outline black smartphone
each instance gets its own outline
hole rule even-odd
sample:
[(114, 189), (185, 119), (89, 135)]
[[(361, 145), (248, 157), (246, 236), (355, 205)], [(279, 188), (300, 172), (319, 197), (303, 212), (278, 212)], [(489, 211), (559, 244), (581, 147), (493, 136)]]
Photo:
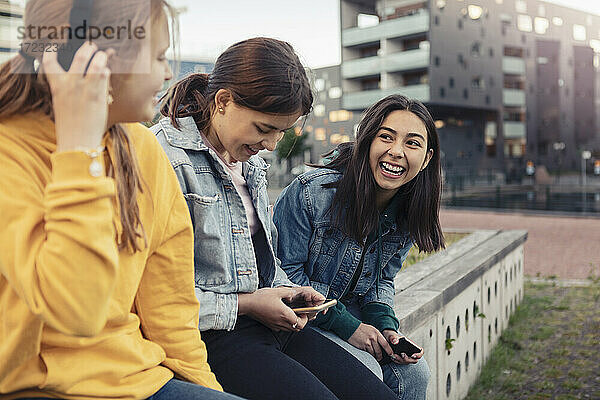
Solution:
[[(391, 347), (395, 354), (399, 355), (404, 352), (409, 358), (412, 354), (419, 353), (423, 351), (423, 349), (410, 340), (405, 337), (401, 337), (397, 344), (390, 344)], [(391, 357), (385, 352), (383, 358), (378, 362), (382, 365), (386, 364), (392, 361)]]
[[(84, 44), (87, 39), (87, 31), (83, 37), (75, 33), (78, 27), (84, 27), (84, 31), (90, 24), (94, 2), (94, 0), (74, 0), (73, 3), (70, 14), (69, 22), (71, 29), (71, 34), (66, 44), (58, 51), (57, 58), (59, 63), (65, 71), (69, 70), (75, 54), (80, 47)], [(86, 70), (89, 66), (89, 62)]]
[(413, 342), (405, 337), (401, 337), (397, 344), (391, 344), (392, 350), (393, 348), (394, 353), (399, 355), (404, 352), (409, 358), (412, 354), (419, 353), (423, 350)]

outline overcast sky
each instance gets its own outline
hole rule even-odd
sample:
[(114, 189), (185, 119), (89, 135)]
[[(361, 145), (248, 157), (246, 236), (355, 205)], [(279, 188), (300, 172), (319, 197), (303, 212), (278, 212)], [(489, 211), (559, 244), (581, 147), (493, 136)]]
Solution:
[[(226, 48), (237, 41), (256, 36), (269, 36), (288, 41), (293, 45), (305, 64), (312, 68), (338, 64), (340, 58), (339, 0), (216, 0), (210, 1), (188, 0), (171, 0), (174, 5), (187, 8), (187, 12), (181, 17), (181, 52), (184, 59), (212, 60)], [(576, 8), (600, 15), (600, 0), (553, 0), (549, 2)]]

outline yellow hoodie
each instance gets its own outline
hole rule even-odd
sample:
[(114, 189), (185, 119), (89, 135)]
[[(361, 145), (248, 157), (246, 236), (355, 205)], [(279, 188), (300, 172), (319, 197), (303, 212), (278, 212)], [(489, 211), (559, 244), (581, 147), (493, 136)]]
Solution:
[(115, 194), (115, 182), (107, 176), (94, 177), (89, 173), (90, 157), (82, 152), (56, 152), (54, 124), (48, 117), (38, 114), (29, 114), (0, 121), (0, 399), (38, 396), (71, 399), (144, 399), (158, 391), (173, 375), (218, 390), (222, 390), (207, 362), (207, 352), (198, 330), (198, 303), (194, 293), (193, 235), (189, 213), (174, 172), (152, 132), (138, 124), (125, 124), (135, 148), (143, 180), (143, 191), (138, 199), (141, 220), (147, 237), (147, 246), (143, 251), (118, 250), (116, 238), (121, 228)]

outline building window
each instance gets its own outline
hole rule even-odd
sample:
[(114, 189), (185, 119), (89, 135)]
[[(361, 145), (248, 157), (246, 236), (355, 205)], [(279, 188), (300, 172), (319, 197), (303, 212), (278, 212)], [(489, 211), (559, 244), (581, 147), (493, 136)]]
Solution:
[(330, 137), (330, 144), (334, 144), (332, 145), (339, 144), (345, 142), (349, 142), (350, 140), (349, 136), (347, 135), (338, 134), (336, 133), (337, 134), (332, 134)]
[(458, 29), (462, 30), (463, 28), (463, 22), (460, 18), (458, 21)]
[(480, 90), (485, 89), (485, 83), (484, 79), (480, 76), (476, 76), (472, 78), (471, 85), (473, 89)]
[(329, 114), (329, 120), (332, 122), (341, 122), (350, 120), (352, 117), (352, 112), (350, 112), (346, 110), (337, 110), (335, 111), (330, 111)]
[(440, 87), (440, 92), (439, 90), (440, 96), (440, 97), (444, 98), (445, 96), (445, 89), (444, 87)]
[(434, 23), (436, 26), (439, 25), (439, 16), (436, 15), (434, 18)]
[(504, 56), (510, 57), (514, 57), (523, 58), (524, 52), (523, 54), (523, 49), (518, 47), (504, 47)]
[(315, 89), (318, 92), (323, 91), (325, 88), (325, 80), (321, 78), (317, 78), (314, 83)]
[(525, 122), (525, 116), (524, 109), (519, 107), (513, 107), (505, 106), (503, 116), (503, 120), (505, 121), (516, 122)]
[(471, 47), (471, 56), (476, 58), (480, 57), (481, 53), (481, 43), (479, 42), (474, 42)]
[(552, 19), (552, 23), (556, 26), (561, 26), (563, 25), (563, 21), (562, 18), (558, 17), (553, 17)]
[(586, 39), (586, 30), (585, 26), (581, 25), (575, 24), (573, 26), (573, 39), (579, 41), (585, 41)]
[(589, 42), (590, 47), (594, 50), (595, 53), (600, 53), (600, 40), (595, 39), (591, 39)]
[(490, 103), (490, 96), (488, 95), (486, 95), (485, 100), (486, 105), (489, 105)]
[(359, 49), (360, 58), (365, 58), (375, 56), (377, 56), (380, 48), (380, 44), (378, 42), (377, 44), (363, 47)]
[(376, 90), (380, 88), (380, 79), (381, 78), (377, 77), (376, 78), (372, 78), (364, 79), (361, 81), (361, 90), (365, 91), (370, 90)]
[(434, 59), (435, 66), (439, 66), (440, 64), (440, 60), (439, 56), (435, 56)]
[(520, 14), (517, 16), (517, 28), (521, 31), (528, 32), (532, 32), (533, 28), (531, 16)]
[(535, 16), (534, 22), (535, 32), (538, 34), (545, 34), (549, 26), (549, 22), (546, 18), (536, 17)]
[(548, 58), (546, 57), (538, 57), (537, 59), (537, 63), (541, 65), (544, 65), (548, 63)]
[(446, 5), (446, 0), (437, 0), (436, 3), (437, 7), (440, 9), (444, 9)]
[(494, 57), (494, 50), (493, 48), (489, 48), (489, 57), (492, 58)]
[(454, 88), (454, 78), (450, 77), (449, 80), (449, 86), (450, 88)]
[(342, 95), (342, 89), (339, 87), (333, 87), (329, 89), (328, 94), (331, 99), (337, 99), (341, 97)]
[(464, 89), (463, 92), (463, 97), (464, 99), (468, 99), (468, 89)]
[(314, 106), (314, 115), (318, 117), (321, 117), (325, 115), (325, 105), (321, 104), (317, 104), (319, 105)]
[(462, 54), (460, 52), (457, 57), (458, 63), (462, 65), (464, 62), (464, 58)]
[(477, 20), (482, 16), (483, 12), (483, 8), (479, 6), (475, 5), (469, 5), (467, 9), (469, 17), (473, 20)]
[(428, 84), (429, 80), (427, 70), (423, 71), (420, 71), (405, 73), (402, 75), (403, 81), (403, 86), (407, 86), (423, 84)]
[(326, 132), (325, 128), (319, 127), (321, 128), (316, 128), (314, 132), (315, 140), (321, 141), (325, 141), (326, 139)]
[(515, 3), (515, 8), (518, 13), (523, 13), (523, 14), (527, 13), (527, 3), (523, 0), (516, 0)]

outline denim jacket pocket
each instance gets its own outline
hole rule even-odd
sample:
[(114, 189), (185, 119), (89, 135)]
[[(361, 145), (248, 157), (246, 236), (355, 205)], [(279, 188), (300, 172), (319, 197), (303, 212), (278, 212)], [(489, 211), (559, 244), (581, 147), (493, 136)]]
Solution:
[(334, 256), (338, 254), (338, 250), (344, 239), (344, 236), (340, 230), (335, 228), (327, 227), (318, 228), (317, 234), (321, 240), (319, 251), (319, 254), (323, 255)]
[(200, 195), (193, 193), (188, 193), (184, 195), (187, 201), (194, 223), (194, 240), (202, 244), (201, 248), (206, 251), (199, 252), (195, 252), (194, 258), (195, 266), (195, 279), (196, 285), (202, 288), (224, 285), (233, 282), (232, 272), (227, 261), (227, 245), (224, 239), (226, 236), (223, 231), (224, 221), (223, 222), (222, 201), (217, 193), (212, 196)]

